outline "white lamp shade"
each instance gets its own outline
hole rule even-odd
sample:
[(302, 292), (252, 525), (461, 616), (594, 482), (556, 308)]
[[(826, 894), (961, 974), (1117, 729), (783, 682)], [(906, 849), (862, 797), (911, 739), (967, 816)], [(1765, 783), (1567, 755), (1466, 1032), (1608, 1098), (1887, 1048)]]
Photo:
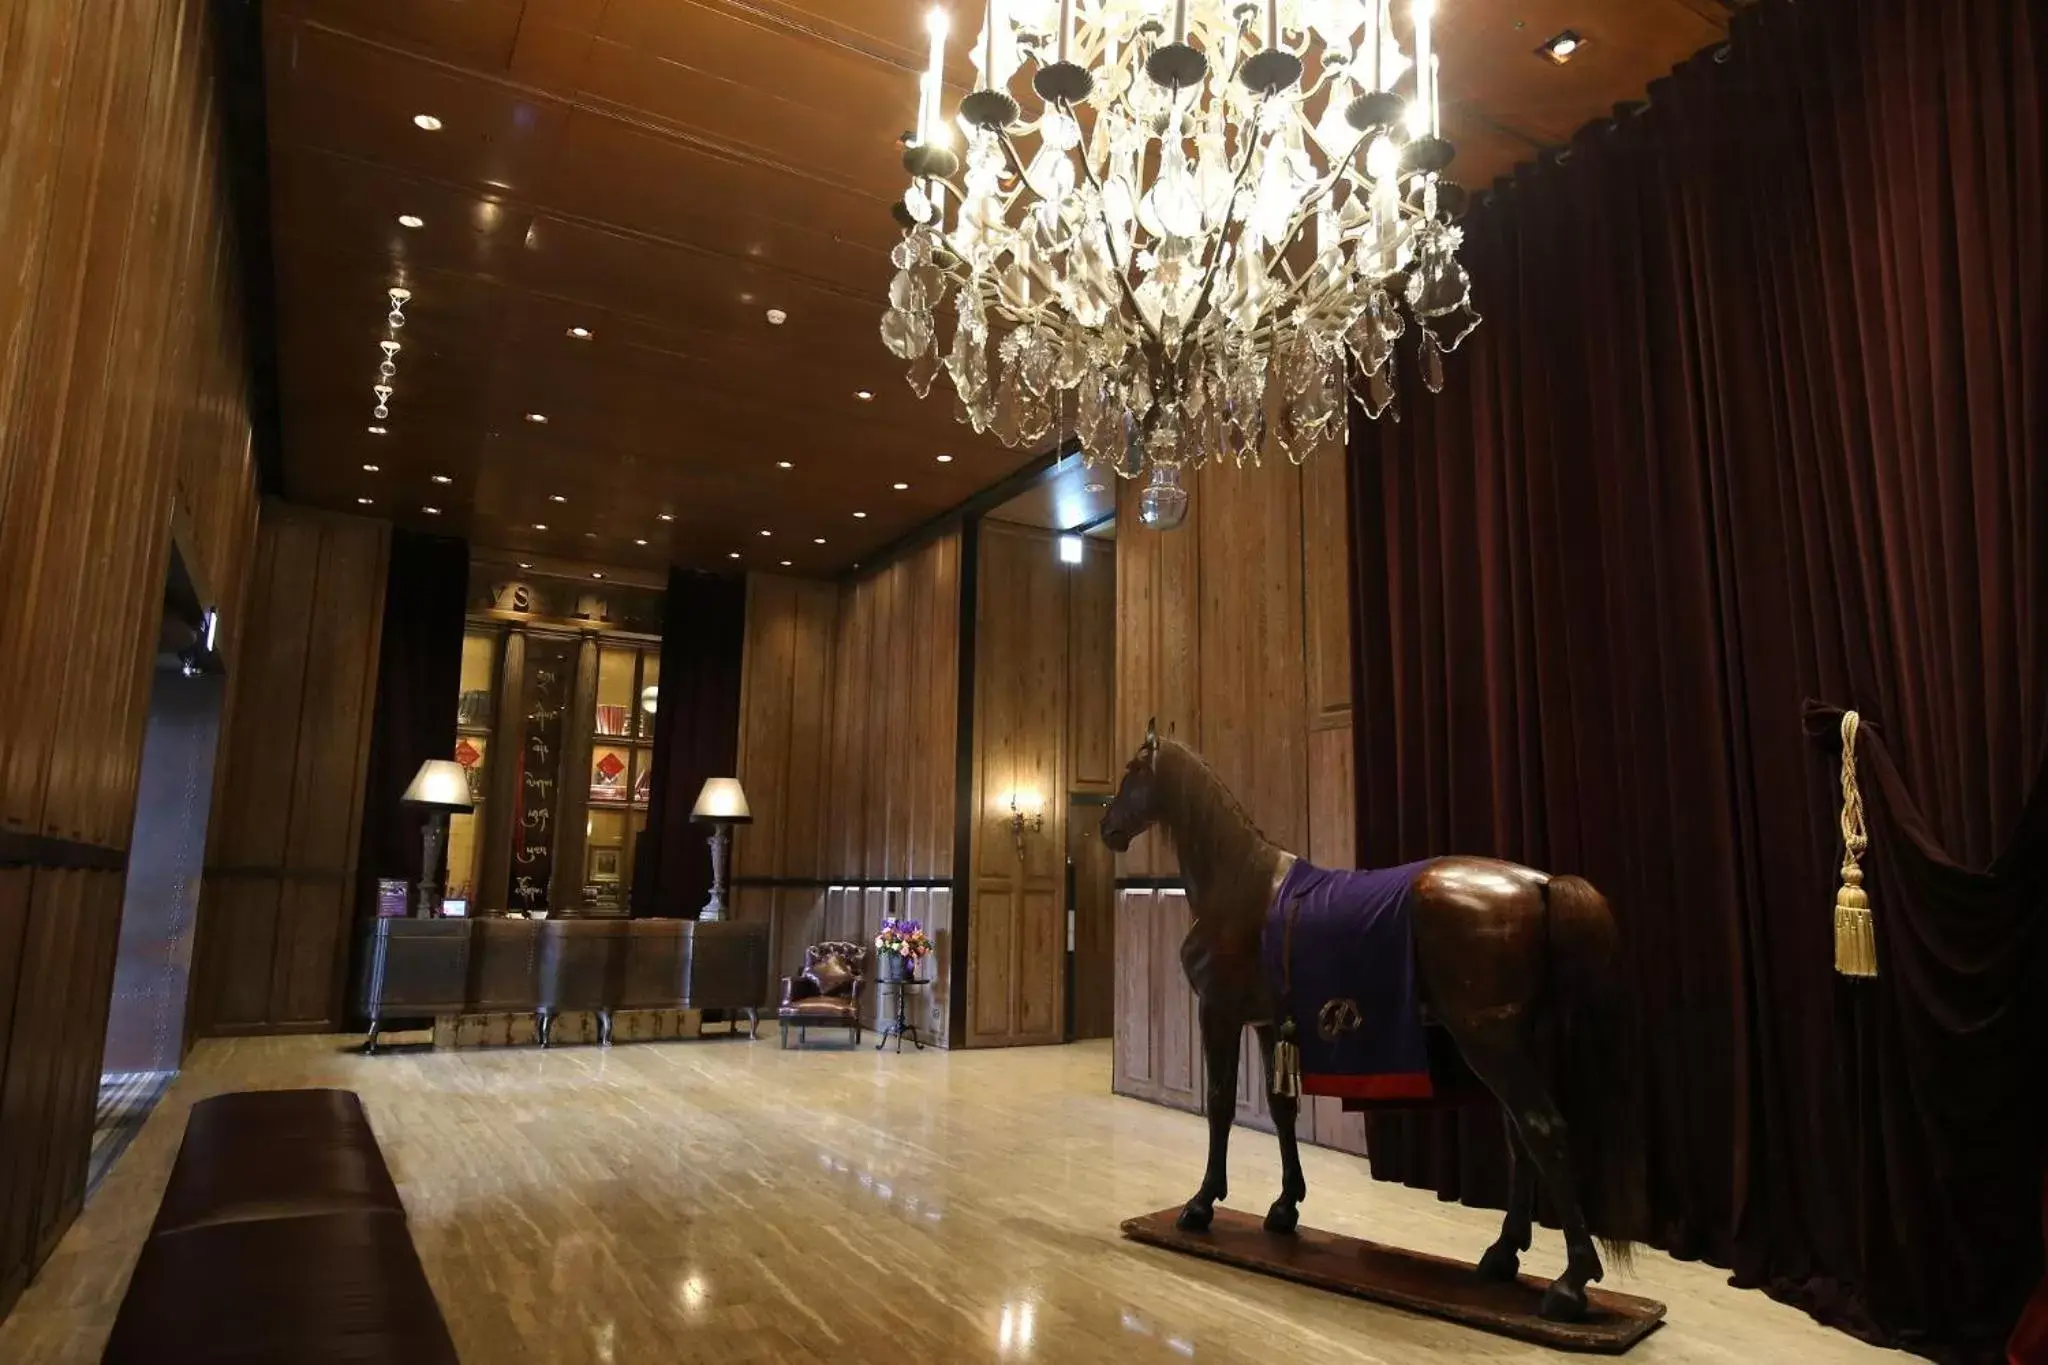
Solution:
[(440, 809), (468, 812), (473, 809), (468, 778), (462, 766), (455, 761), (443, 759), (424, 761), (401, 799), (404, 803)]
[(751, 822), (751, 814), (747, 799), (739, 781), (732, 777), (712, 777), (704, 783), (692, 811), (691, 818), (694, 822), (744, 824)]

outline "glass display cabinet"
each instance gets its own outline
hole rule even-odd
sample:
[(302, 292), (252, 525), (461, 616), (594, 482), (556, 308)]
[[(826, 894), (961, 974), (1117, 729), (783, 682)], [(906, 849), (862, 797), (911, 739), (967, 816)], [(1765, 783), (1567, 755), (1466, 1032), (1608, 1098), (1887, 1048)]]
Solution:
[(475, 811), (453, 817), (449, 841), (449, 899), (467, 902), (469, 914), (626, 915), (629, 911), (636, 847), (646, 828), (659, 694), (661, 594), (656, 590), (613, 587), (595, 594), (580, 582), (497, 574), (481, 563), (473, 568), (471, 608), (464, 638), (454, 757), (470, 778)]

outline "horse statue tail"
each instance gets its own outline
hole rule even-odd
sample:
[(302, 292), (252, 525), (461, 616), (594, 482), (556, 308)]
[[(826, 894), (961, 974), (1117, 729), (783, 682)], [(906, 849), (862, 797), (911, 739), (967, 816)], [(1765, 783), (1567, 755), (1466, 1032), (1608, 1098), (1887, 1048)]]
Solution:
[(1575, 1169), (1588, 1222), (1610, 1261), (1625, 1267), (1633, 1261), (1634, 1242), (1647, 1234), (1645, 1147), (1637, 1093), (1638, 1069), (1627, 1045), (1634, 1032), (1618, 929), (1607, 901), (1590, 882), (1575, 876), (1552, 876), (1546, 888), (1551, 959), (1559, 986), (1558, 1001), (1564, 1025), (1558, 1064), (1559, 1102), (1570, 1128)]

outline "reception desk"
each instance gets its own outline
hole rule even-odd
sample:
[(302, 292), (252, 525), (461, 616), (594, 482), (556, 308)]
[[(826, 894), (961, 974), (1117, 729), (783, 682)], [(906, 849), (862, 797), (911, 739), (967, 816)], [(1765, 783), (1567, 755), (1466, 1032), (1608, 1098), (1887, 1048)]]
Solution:
[(601, 1043), (610, 1044), (614, 1010), (676, 1009), (746, 1011), (754, 1030), (768, 993), (768, 930), (766, 924), (665, 919), (389, 919), (366, 923), (357, 1006), (370, 1022), (365, 1051), (375, 1052), (382, 1018), (475, 1013), (532, 1013), (541, 1045), (547, 1047), (554, 1017), (568, 1011), (592, 1011), (598, 1016)]

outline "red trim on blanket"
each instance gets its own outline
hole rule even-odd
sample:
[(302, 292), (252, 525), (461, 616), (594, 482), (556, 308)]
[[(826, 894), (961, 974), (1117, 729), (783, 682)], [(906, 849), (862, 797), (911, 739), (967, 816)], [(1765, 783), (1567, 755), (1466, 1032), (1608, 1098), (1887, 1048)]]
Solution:
[(1301, 1089), (1302, 1094), (1368, 1100), (1421, 1100), (1433, 1098), (1435, 1094), (1430, 1075), (1426, 1072), (1365, 1075), (1302, 1074)]

